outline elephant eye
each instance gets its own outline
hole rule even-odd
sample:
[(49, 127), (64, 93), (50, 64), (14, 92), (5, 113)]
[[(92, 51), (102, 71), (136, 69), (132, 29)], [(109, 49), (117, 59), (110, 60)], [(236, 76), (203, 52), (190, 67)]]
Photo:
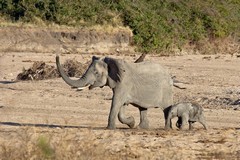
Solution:
[(94, 68), (94, 73), (98, 78), (100, 75), (100, 74), (96, 68)]
[(96, 63), (94, 69), (94, 73), (97, 77), (101, 77), (103, 74), (103, 70), (102, 72), (103, 69), (101, 65), (101, 64)]

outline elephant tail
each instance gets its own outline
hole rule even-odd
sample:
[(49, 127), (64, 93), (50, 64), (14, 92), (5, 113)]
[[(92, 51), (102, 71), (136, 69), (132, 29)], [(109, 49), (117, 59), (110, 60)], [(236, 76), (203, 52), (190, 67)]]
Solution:
[(133, 63), (138, 63), (143, 62), (144, 58), (145, 60), (146, 54), (147, 53), (144, 53)]
[(178, 85), (174, 84), (173, 85), (173, 86), (179, 89), (186, 89), (186, 87), (182, 87)]

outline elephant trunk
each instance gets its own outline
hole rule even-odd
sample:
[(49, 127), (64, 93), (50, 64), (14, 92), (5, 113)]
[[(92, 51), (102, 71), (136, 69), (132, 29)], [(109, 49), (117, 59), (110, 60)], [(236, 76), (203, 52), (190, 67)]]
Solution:
[(79, 88), (84, 87), (87, 85), (86, 79), (85, 76), (82, 77), (78, 80), (74, 80), (70, 79), (64, 71), (62, 66), (61, 66), (59, 61), (59, 57), (57, 54), (56, 58), (56, 62), (57, 68), (63, 80), (69, 85), (73, 87)]

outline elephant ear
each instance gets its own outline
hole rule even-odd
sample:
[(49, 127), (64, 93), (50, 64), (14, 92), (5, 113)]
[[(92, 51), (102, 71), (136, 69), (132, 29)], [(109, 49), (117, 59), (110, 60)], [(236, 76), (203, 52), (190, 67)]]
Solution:
[(194, 111), (193, 115), (196, 116), (197, 115), (201, 115), (202, 113), (202, 108), (198, 105), (200, 104), (194, 103), (192, 104)]
[(101, 58), (94, 56), (92, 58), (92, 62), (96, 60), (99, 60)]
[(124, 66), (121, 60), (118, 60), (106, 57), (104, 60), (105, 64), (106, 63), (108, 67), (108, 83), (109, 83), (108, 85), (112, 88), (114, 88), (115, 87), (117, 83), (121, 81), (123, 77), (123, 73), (125, 72)]

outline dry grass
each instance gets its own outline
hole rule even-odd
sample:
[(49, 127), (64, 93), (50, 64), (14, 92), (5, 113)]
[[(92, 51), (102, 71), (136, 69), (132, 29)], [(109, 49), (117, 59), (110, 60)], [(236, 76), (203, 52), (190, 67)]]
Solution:
[[(240, 152), (236, 146), (237, 145), (230, 144), (231, 140), (229, 137), (225, 137), (225, 133), (238, 134), (238, 131), (229, 130), (225, 131), (220, 129), (221, 135), (216, 138), (210, 136), (212, 133), (204, 135), (203, 138), (199, 137), (202, 133), (192, 132), (187, 132), (173, 131), (169, 132), (156, 130), (148, 131), (134, 130), (136, 131), (126, 130), (118, 130), (114, 131), (104, 130), (98, 130), (82, 128), (52, 128), (38, 127), (20, 126), (22, 127), (7, 129), (2, 127), (0, 138), (5, 133), (4, 141), (0, 144), (0, 156), (2, 160), (12, 159), (10, 160), (41, 159), (74, 159), (150, 159), (186, 159), (190, 158), (209, 159), (227, 159), (225, 158), (235, 159), (240, 158)], [(198, 138), (199, 140), (192, 142), (188, 141), (190, 136), (192, 140)], [(224, 150), (224, 147), (228, 147), (232, 149)]]
[(111, 157), (104, 149), (104, 144), (96, 143), (94, 136), (90, 130), (85, 130), (85, 134), (88, 135), (87, 137), (78, 135), (77, 133), (72, 131), (69, 129), (63, 129), (59, 128), (55, 129), (41, 129), (34, 127), (22, 127), (18, 130), (13, 132), (11, 138), (5, 142), (0, 145), (0, 156), (2, 160), (6, 160), (11, 159), (11, 160), (18, 159), (18, 160), (23, 159), (67, 159), (101, 159), (106, 156)]
[(40, 29), (38, 28), (46, 29), (50, 29), (56, 31), (76, 31), (83, 30), (86, 32), (91, 31), (95, 31), (99, 33), (106, 33), (110, 34), (117, 33), (123, 31), (127, 33), (132, 36), (132, 30), (128, 27), (119, 26), (105, 25), (96, 25), (85, 27), (80, 26), (72, 27), (74, 26), (59, 25), (55, 23), (47, 23), (40, 19), (36, 17), (35, 17), (31, 23), (27, 23), (19, 21), (13, 23), (12, 21), (8, 20), (2, 16), (0, 16), (0, 27), (17, 27), (30, 28), (35, 29), (33, 28)]

